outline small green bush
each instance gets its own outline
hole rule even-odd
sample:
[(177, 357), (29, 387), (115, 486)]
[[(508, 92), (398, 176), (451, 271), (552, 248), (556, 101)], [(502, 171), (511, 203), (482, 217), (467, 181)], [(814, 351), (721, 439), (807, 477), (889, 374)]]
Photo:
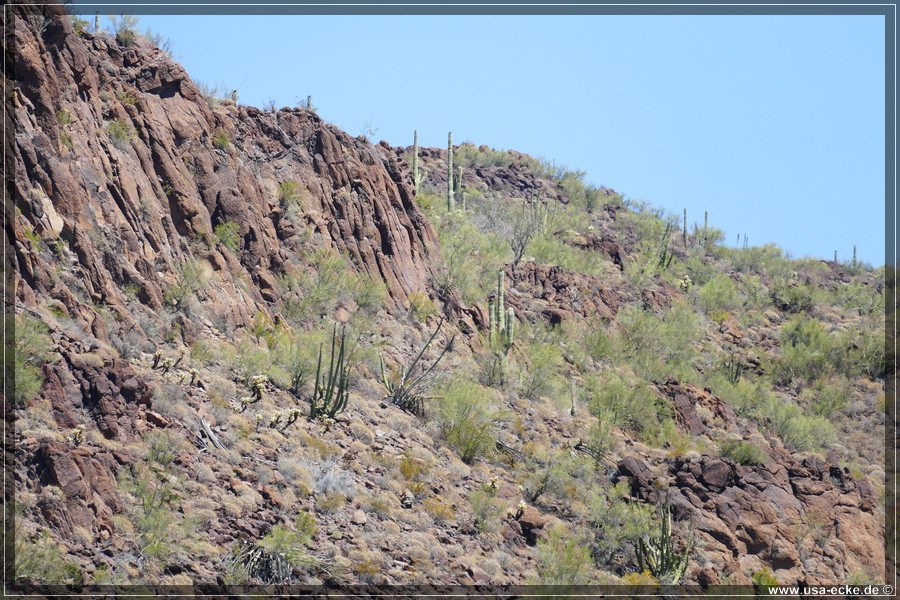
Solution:
[(593, 533), (592, 552), (599, 565), (623, 564), (637, 564), (634, 541), (652, 532), (654, 517), (652, 507), (630, 501), (630, 489), (627, 482), (622, 481), (605, 489), (592, 489), (592, 499), (589, 504), (590, 512), (589, 523)]
[(122, 118), (117, 118), (109, 123), (108, 128), (111, 141), (115, 147), (121, 150), (127, 149), (135, 138), (135, 133), (132, 127)]
[(752, 443), (739, 440), (728, 440), (721, 443), (719, 449), (720, 455), (730, 459), (736, 463), (743, 465), (759, 465), (764, 464), (768, 460), (768, 456), (764, 450)]
[(527, 362), (530, 366), (521, 383), (521, 393), (525, 398), (536, 399), (543, 397), (558, 397), (564, 387), (560, 374), (563, 363), (563, 357), (560, 348), (554, 344), (535, 341), (525, 345), (525, 353), (527, 357)]
[(214, 228), (214, 233), (218, 241), (233, 252), (237, 252), (240, 246), (241, 238), (239, 232), (239, 224), (236, 222), (222, 222)]
[(663, 400), (655, 390), (647, 383), (633, 380), (613, 371), (605, 373), (600, 377), (588, 376), (585, 381), (585, 394), (591, 414), (608, 423), (637, 433), (646, 441), (654, 440), (659, 432), (661, 422), (666, 416), (666, 408), (662, 405)]
[(15, 346), (14, 369), (15, 384), (14, 395), (15, 401), (18, 406), (26, 406), (39, 394), (44, 382), (44, 377), (41, 369), (42, 365), (50, 361), (52, 356), (52, 343), (47, 326), (41, 322), (25, 315), (16, 315), (15, 320)]
[(286, 207), (290, 205), (295, 204), (300, 201), (299, 185), (294, 181), (285, 181), (279, 184), (279, 200), (282, 206)]
[(717, 312), (723, 311), (732, 312), (741, 307), (741, 301), (737, 286), (729, 276), (725, 275), (716, 275), (697, 290), (697, 295), (701, 309), (708, 315), (712, 315)]
[(779, 436), (786, 447), (797, 452), (820, 450), (825, 444), (832, 442), (834, 436), (834, 428), (828, 420), (822, 417), (806, 415), (800, 407), (795, 404), (773, 397), (767, 404), (766, 411), (770, 429)]
[(186, 299), (201, 292), (205, 287), (208, 281), (208, 277), (201, 263), (196, 259), (189, 257), (182, 262), (175, 265), (176, 277), (176, 283), (168, 288), (165, 294), (165, 298), (167, 303), (177, 308), (183, 305)]
[(450, 382), (448, 386), (443, 390), (435, 419), (446, 442), (459, 453), (462, 460), (470, 464), (475, 458), (487, 455), (495, 446), (494, 425), (496, 414), (489, 402), (491, 391), (470, 380), (458, 378)]
[(35, 541), (27, 540), (22, 534), (22, 527), (18, 524), (16, 528), (15, 551), (15, 581), (24, 584), (75, 584), (83, 582), (83, 575), (74, 563), (70, 564), (63, 558), (63, 551), (47, 530)]
[(792, 281), (787, 278), (779, 278), (770, 288), (770, 294), (774, 305), (781, 310), (793, 314), (808, 312), (814, 305), (812, 292), (807, 285)]
[(537, 547), (537, 560), (536, 565), (540, 584), (553, 586), (580, 585), (589, 583), (594, 569), (587, 541), (582, 536), (574, 535), (561, 527), (557, 527), (550, 530), (547, 536), (538, 540)]
[(230, 142), (230, 139), (227, 133), (223, 130), (218, 130), (214, 133), (213, 140), (213, 144), (215, 148), (222, 150), (226, 149)]
[(680, 380), (689, 380), (693, 371), (691, 363), (695, 356), (694, 344), (702, 339), (703, 331), (697, 314), (684, 302), (676, 301), (670, 309), (659, 315), (630, 306), (620, 311), (618, 318), (620, 330), (619, 334), (625, 357), (638, 375), (651, 381), (663, 381), (668, 377), (675, 377)]

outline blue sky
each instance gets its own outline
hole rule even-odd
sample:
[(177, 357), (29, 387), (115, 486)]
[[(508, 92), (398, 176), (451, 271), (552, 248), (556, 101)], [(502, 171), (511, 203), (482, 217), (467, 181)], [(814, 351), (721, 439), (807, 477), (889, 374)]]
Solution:
[(238, 91), (241, 104), (291, 106), (311, 95), (321, 117), (355, 135), (374, 129), (374, 139), (405, 146), (418, 128), (421, 145), (444, 147), (450, 130), (455, 140), (521, 151), (587, 172), (587, 180), (678, 214), (687, 206), (690, 221), (702, 221), (703, 210), (709, 210), (711, 224), (725, 231), (728, 245), (746, 233), (752, 246), (773, 241), (794, 256), (849, 259), (855, 243), (860, 259), (877, 266), (884, 264), (885, 228), (884, 22), (881, 16), (183, 16), (142, 16), (140, 23), (171, 39), (175, 55), (194, 79)]

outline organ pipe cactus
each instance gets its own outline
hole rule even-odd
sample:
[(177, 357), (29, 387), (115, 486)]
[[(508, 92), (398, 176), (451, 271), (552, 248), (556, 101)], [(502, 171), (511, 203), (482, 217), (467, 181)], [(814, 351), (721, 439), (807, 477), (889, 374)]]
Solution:
[(320, 344), (314, 391), (313, 395), (309, 399), (311, 419), (326, 417), (332, 419), (345, 410), (348, 402), (349, 394), (349, 382), (350, 360), (349, 355), (346, 351), (346, 331), (343, 327), (339, 344), (334, 326), (333, 330), (331, 352), (327, 372), (322, 371), (322, 348)]
[(668, 498), (659, 507), (660, 527), (659, 536), (645, 536), (638, 541), (636, 552), (640, 571), (647, 570), (660, 581), (671, 584), (676, 584), (685, 573), (690, 555), (693, 548), (693, 534), (690, 534), (686, 547), (680, 552), (676, 552), (672, 534), (672, 516)]

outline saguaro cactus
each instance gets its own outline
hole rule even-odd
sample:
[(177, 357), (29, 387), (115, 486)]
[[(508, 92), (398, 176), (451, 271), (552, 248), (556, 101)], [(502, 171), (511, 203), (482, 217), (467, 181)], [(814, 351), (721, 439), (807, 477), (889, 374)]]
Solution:
[(452, 132), (448, 132), (448, 189), (447, 193), (448, 207), (448, 211), (453, 212), (455, 208), (455, 202), (453, 184), (453, 155)]
[(497, 303), (490, 301), (488, 305), (489, 311), (489, 344), (494, 345), (501, 342), (507, 348), (513, 343), (515, 335), (515, 315), (513, 307), (504, 308), (505, 292), (504, 288), (505, 278), (505, 272), (502, 268), (498, 273)]
[(417, 130), (414, 130), (413, 158), (412, 168), (413, 172), (413, 179), (415, 187), (415, 192), (418, 193), (419, 189), (419, 181), (418, 158), (418, 134)]
[(686, 251), (688, 247), (687, 244), (687, 231), (688, 227), (687, 220), (687, 209), (685, 206), (683, 217), (683, 246)]

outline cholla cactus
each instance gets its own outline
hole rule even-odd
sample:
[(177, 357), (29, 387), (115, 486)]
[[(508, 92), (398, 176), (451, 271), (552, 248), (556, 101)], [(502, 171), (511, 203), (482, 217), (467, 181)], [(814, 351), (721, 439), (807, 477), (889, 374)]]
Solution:
[(683, 279), (678, 282), (678, 285), (681, 290), (686, 293), (690, 290), (693, 284), (691, 279), (687, 274)]
[(162, 351), (160, 350), (156, 350), (153, 356), (153, 359), (152, 368), (155, 369), (157, 368), (159, 364), (162, 357)]
[(70, 436), (67, 437), (67, 440), (77, 446), (81, 445), (85, 440), (85, 425), (81, 424), (74, 428)]
[(191, 378), (190, 383), (191, 386), (197, 385), (198, 381), (199, 375), (199, 370), (195, 368), (191, 368), (188, 372), (189, 372)]
[(269, 426), (271, 428), (276, 428), (281, 421), (283, 417), (282, 413), (279, 412), (274, 414), (272, 418), (270, 419)]
[(260, 401), (262, 398), (262, 392), (266, 384), (269, 380), (266, 375), (257, 375), (250, 378), (249, 385), (254, 395), (256, 401)]

